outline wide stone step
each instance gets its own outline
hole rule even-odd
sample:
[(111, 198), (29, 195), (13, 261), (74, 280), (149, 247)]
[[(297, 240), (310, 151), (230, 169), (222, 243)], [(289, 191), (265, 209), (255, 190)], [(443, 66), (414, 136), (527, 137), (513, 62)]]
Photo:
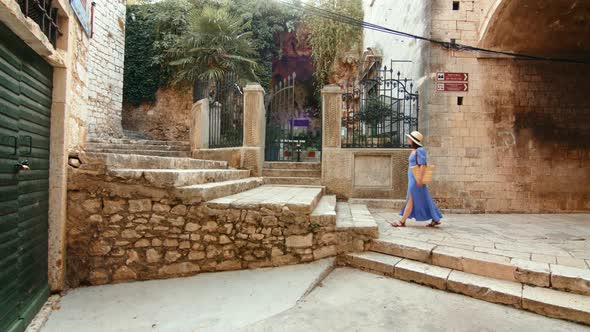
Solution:
[(541, 263), (524, 259), (515, 258), (463, 249), (437, 245), (425, 242), (402, 238), (388, 237), (390, 238), (373, 240), (368, 248), (373, 251), (415, 260), (447, 268), (497, 279), (521, 283), (534, 286), (555, 289), (590, 296), (590, 270), (554, 264)]
[(179, 187), (197, 184), (201, 184), (215, 182), (219, 182), (243, 179), (250, 176), (250, 170), (218, 169), (201, 169), (197, 170), (177, 169), (109, 169), (108, 175), (126, 180), (138, 180), (143, 178), (152, 185), (159, 188)]
[(135, 139), (129, 138), (125, 138), (121, 139), (115, 138), (89, 138), (87, 142), (97, 144), (124, 144), (143, 145), (147, 145), (182, 146), (190, 146), (190, 143), (187, 141), (178, 141), (156, 140)]
[(268, 169), (298, 169), (317, 170), (321, 170), (321, 163), (301, 162), (264, 162), (263, 168)]
[(97, 149), (95, 150), (87, 150), (87, 152), (102, 153), (122, 154), (139, 155), (153, 156), (162, 157), (173, 157), (186, 158), (190, 157), (190, 151), (172, 151), (150, 150), (134, 150), (112, 149)]
[(131, 144), (133, 143), (125, 144), (101, 143), (87, 143), (86, 146), (86, 150), (89, 151), (100, 150), (104, 149), (113, 150), (113, 149), (120, 150), (146, 150), (169, 151), (190, 151), (190, 146), (186, 145), (167, 145), (145, 144)]
[(262, 175), (265, 177), (294, 177), (321, 178), (321, 170), (303, 169), (277, 169), (267, 168), (262, 170)]
[(351, 204), (344, 202), (339, 202), (336, 206), (336, 213), (337, 217), (336, 230), (351, 230), (357, 233), (367, 235), (376, 238), (378, 237), (378, 225), (366, 206), (361, 204)]
[(400, 257), (372, 252), (345, 254), (342, 259), (345, 264), (358, 268), (402, 280), (416, 283), (439, 289), (461, 294), (489, 302), (513, 306), (527, 310), (550, 317), (571, 320), (576, 322), (590, 325), (590, 297), (548, 289), (533, 287), (516, 282), (495, 279), (411, 260)]
[(230, 196), (242, 192), (247, 191), (260, 186), (264, 183), (262, 178), (246, 178), (244, 179), (227, 181), (201, 184), (181, 187), (176, 188), (176, 196), (182, 199), (189, 204), (213, 200), (222, 197)]
[(369, 208), (386, 209), (401, 210), (405, 203), (405, 199), (384, 199), (362, 198), (350, 198), (348, 202), (351, 204), (364, 204)]
[(227, 169), (228, 165), (226, 161), (203, 160), (201, 159), (185, 158), (163, 157), (127, 154), (107, 153), (82, 152), (78, 155), (83, 165), (88, 165), (89, 167), (104, 166), (108, 168), (147, 169)]
[(311, 222), (317, 224), (321, 226), (336, 226), (336, 196), (332, 195), (326, 195), (321, 198), (316, 207), (313, 211), (311, 215)]
[(209, 207), (215, 209), (226, 209), (230, 208), (239, 209), (255, 209), (263, 207), (269, 209), (278, 209), (279, 211), (285, 207), (292, 211), (299, 212), (306, 214), (311, 214), (318, 204), (323, 194), (324, 189), (320, 187), (272, 186), (274, 185), (267, 185), (237, 194), (213, 200), (208, 203)]
[(265, 184), (274, 185), (304, 185), (317, 186), (321, 186), (321, 178), (309, 177), (264, 177)]

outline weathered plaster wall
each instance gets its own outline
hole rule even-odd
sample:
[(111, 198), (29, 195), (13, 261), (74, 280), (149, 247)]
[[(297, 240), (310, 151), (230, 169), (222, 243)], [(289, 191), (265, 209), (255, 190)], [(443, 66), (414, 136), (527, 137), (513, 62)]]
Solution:
[[(422, 36), (430, 35), (431, 23), (430, 19), (431, 13), (431, 1), (399, 0), (363, 0), (364, 20), (371, 23), (397, 30)], [(400, 62), (394, 63), (393, 69), (401, 71), (403, 77), (413, 78), (416, 82), (426, 75), (427, 58), (429, 50), (427, 43), (371, 30), (364, 30), (364, 38), (363, 42), (364, 48), (376, 48), (383, 53), (383, 64), (390, 68), (390, 60), (398, 60), (411, 61), (410, 63)]]
[(160, 88), (156, 94), (156, 101), (153, 103), (145, 103), (138, 106), (132, 105), (125, 105), (123, 112), (123, 117), (122, 121), (124, 129), (140, 132), (153, 139), (162, 140), (189, 140), (190, 122), (192, 117), (191, 113), (191, 109), (193, 105), (193, 98), (192, 87), (175, 86), (175, 87)]
[(125, 36), (125, 15), (126, 9), (125, 0), (97, 1), (94, 16), (94, 33), (88, 47), (88, 80), (87, 84), (88, 96), (88, 109), (85, 118), (89, 135), (93, 136), (118, 137), (122, 135), (121, 119)]

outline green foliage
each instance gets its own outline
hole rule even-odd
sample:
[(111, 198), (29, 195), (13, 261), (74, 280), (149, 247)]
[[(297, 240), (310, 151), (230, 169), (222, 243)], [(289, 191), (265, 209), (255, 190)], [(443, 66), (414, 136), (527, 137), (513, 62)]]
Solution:
[(372, 96), (367, 99), (365, 104), (361, 109), (359, 113), (359, 119), (367, 123), (374, 125), (381, 119), (391, 114), (391, 105), (382, 100), (379, 96)]
[[(357, 26), (351, 25), (320, 17), (307, 13), (304, 17), (305, 26), (310, 30), (307, 39), (312, 49), (312, 56), (314, 64), (316, 82), (316, 87), (320, 88), (329, 82), (329, 77), (333, 70), (334, 64), (340, 52), (358, 48), (362, 37), (362, 28)], [(308, 3), (317, 7), (360, 20), (364, 19), (363, 18), (362, 0), (313, 0)]]
[(152, 63), (154, 37), (153, 33), (155, 26), (154, 21), (147, 16), (143, 15), (143, 5), (127, 6), (127, 21), (125, 47), (125, 69), (124, 73), (123, 96), (125, 102), (133, 104), (138, 104), (145, 101), (151, 102), (155, 100), (156, 92), (160, 84), (160, 66)]
[(233, 72), (243, 79), (257, 79), (254, 70), (257, 64), (254, 58), (257, 54), (252, 46), (252, 35), (249, 22), (223, 8), (206, 7), (202, 10), (190, 10), (188, 17), (189, 26), (186, 33), (182, 35), (166, 53), (169, 60), (168, 65), (173, 67), (174, 75), (173, 82), (204, 80), (221, 80), (225, 74)]

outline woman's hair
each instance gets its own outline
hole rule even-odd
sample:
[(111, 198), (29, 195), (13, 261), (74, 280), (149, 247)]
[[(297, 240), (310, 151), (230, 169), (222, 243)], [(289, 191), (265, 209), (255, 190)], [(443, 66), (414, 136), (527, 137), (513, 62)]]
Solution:
[(413, 149), (417, 149), (421, 147), (413, 141), (411, 140), (410, 140), (410, 147)]

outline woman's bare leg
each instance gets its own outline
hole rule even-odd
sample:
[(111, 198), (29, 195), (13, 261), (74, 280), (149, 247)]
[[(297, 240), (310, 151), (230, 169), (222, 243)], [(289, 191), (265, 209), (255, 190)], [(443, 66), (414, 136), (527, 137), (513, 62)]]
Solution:
[(404, 213), (401, 220), (400, 221), (401, 224), (405, 224), (410, 215), (413, 210), (413, 199), (411, 194), (410, 194), (404, 210)]
[(411, 195), (410, 195), (406, 204), (404, 208), (404, 213), (401, 220), (400, 221), (393, 223), (395, 222), (388, 222), (394, 227), (405, 227), (405, 224), (411, 213), (413, 209), (413, 200)]

